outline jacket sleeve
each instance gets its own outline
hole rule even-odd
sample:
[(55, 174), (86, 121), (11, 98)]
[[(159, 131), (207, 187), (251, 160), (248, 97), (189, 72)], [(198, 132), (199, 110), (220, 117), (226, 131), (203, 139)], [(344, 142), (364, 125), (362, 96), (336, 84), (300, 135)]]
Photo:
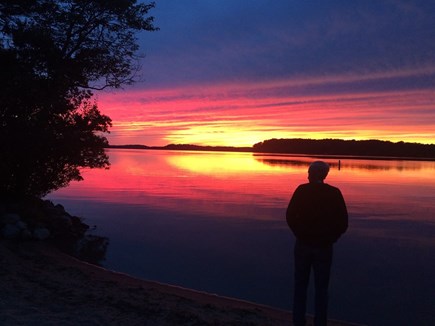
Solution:
[(289, 227), (293, 232), (295, 235), (297, 232), (299, 209), (299, 188), (297, 188), (294, 193), (289, 202), (286, 213), (286, 220)]
[(340, 190), (336, 189), (338, 190), (337, 199), (337, 216), (338, 220), (337, 227), (339, 235), (339, 236), (346, 232), (346, 231), (348, 227), (348, 213), (346, 205), (342, 194)]

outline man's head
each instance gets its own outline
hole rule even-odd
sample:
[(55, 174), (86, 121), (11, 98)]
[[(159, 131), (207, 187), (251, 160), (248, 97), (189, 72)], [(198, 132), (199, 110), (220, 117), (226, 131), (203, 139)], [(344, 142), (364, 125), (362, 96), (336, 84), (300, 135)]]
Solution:
[(310, 164), (308, 171), (308, 178), (310, 182), (314, 183), (318, 183), (323, 182), (323, 181), (326, 177), (328, 175), (329, 169), (329, 165), (326, 163), (322, 161), (314, 161), (314, 162)]

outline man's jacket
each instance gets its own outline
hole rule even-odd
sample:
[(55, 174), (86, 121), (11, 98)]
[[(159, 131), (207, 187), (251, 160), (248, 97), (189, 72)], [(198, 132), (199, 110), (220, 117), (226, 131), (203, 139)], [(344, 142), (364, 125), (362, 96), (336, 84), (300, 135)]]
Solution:
[(331, 245), (347, 230), (348, 224), (348, 214), (344, 199), (339, 189), (325, 183), (307, 183), (299, 186), (295, 191), (289, 203), (286, 214), (287, 223), (298, 240), (307, 245), (322, 246), (327, 246)]

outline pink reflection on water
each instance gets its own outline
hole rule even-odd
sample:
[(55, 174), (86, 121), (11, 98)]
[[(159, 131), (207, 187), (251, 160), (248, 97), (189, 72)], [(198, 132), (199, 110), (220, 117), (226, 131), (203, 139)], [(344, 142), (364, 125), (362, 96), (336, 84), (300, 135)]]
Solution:
[[(255, 155), (249, 153), (194, 152), (136, 150), (109, 150), (112, 167), (108, 170), (87, 170), (83, 172), (84, 181), (73, 183), (67, 188), (55, 192), (50, 198), (70, 198), (162, 208), (177, 211), (181, 210), (221, 217), (235, 216), (258, 219), (281, 220), (291, 194), (298, 184), (307, 182), (307, 166), (315, 159), (306, 157), (267, 155)], [(324, 159), (332, 166), (327, 182), (340, 188), (345, 196), (350, 213), (361, 219), (397, 219), (435, 222), (435, 206), (433, 199), (435, 195), (435, 162), (411, 161), (341, 159), (340, 166), (337, 158)]]

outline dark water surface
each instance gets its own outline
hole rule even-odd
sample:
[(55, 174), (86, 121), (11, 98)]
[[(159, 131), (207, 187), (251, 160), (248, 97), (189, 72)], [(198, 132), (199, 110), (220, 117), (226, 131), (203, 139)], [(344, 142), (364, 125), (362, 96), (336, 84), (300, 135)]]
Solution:
[[(105, 267), (135, 276), (287, 309), (291, 308), (292, 278), (292, 248), (294, 239), (287, 227), (284, 216), (289, 198), (298, 184), (306, 182), (308, 164), (314, 159), (306, 157), (207, 152), (110, 150), (111, 170), (84, 170), (85, 182), (75, 183), (48, 196), (53, 202), (63, 204), (70, 213), (83, 217), (86, 223), (97, 226), (97, 233), (109, 237), (110, 241)], [(336, 245), (330, 291), (330, 317), (373, 325), (435, 325), (435, 162), (418, 161), (341, 159), (340, 168), (336, 158), (324, 159), (333, 166), (326, 182), (341, 188), (346, 201), (350, 216), (350, 229)], [(312, 313), (312, 302), (308, 310)]]

